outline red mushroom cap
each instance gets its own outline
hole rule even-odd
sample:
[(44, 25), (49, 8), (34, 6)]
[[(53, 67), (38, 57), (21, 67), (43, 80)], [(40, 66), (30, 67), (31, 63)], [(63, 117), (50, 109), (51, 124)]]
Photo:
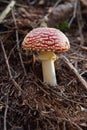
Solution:
[(68, 39), (60, 30), (53, 28), (38, 28), (34, 29), (28, 33), (24, 39), (23, 43), (22, 44), (23, 48), (26, 50), (30, 50), (45, 51), (55, 51), (53, 52), (60, 51), (58, 52), (67, 51), (70, 47), (69, 41)]

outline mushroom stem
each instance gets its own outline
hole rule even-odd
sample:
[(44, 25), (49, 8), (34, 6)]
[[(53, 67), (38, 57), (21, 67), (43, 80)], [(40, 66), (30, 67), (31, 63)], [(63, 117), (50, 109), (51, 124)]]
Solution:
[(43, 81), (46, 82), (46, 83), (51, 85), (52, 86), (56, 86), (57, 84), (55, 72), (54, 61), (55, 60), (43, 60), (42, 62), (43, 76)]
[(52, 52), (41, 52), (39, 56), (39, 58), (42, 62), (42, 66), (43, 76), (43, 81), (46, 82), (46, 83), (51, 85), (52, 86), (56, 86), (57, 84), (55, 70), (54, 62), (57, 58), (57, 56)]

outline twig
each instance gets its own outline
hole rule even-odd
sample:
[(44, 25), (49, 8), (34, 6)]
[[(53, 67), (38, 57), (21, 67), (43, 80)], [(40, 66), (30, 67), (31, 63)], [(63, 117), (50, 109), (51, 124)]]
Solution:
[(1, 47), (3, 51), (5, 60), (8, 70), (10, 78), (12, 81), (15, 87), (20, 91), (22, 91), (22, 90), (18, 83), (14, 80), (11, 72), (9, 63), (5, 50), (4, 46), (2, 41), (0, 39), (1, 45)]
[(7, 98), (6, 105), (4, 115), (4, 130), (7, 130), (6, 120), (7, 116), (8, 106), (8, 96), (7, 94)]
[(84, 38), (82, 30), (83, 26), (82, 14), (81, 13), (80, 1), (78, 0), (77, 0), (78, 2), (77, 15), (77, 19), (79, 31), (80, 36), (81, 40), (80, 46), (83, 46), (84, 44)]
[(7, 14), (11, 11), (14, 6), (16, 2), (13, 0), (12, 0), (3, 12), (1, 13), (0, 18), (0, 23), (6, 18)]
[(11, 50), (9, 53), (8, 57), (8, 61), (13, 51), (16, 47), (16, 44)]
[(38, 4), (37, 3), (41, 0), (31, 0), (33, 1), (29, 0), (28, 1), (30, 5)]
[(82, 49), (86, 51), (87, 51), (87, 47), (85, 46), (81, 46), (81, 50)]
[(16, 39), (17, 47), (19, 55), (20, 61), (21, 61), (21, 65), (23, 69), (25, 76), (27, 75), (24, 64), (23, 63), (23, 62), (20, 50), (19, 42), (19, 38), (18, 29), (15, 17), (13, 8), (12, 10), (12, 14), (15, 26), (16, 30)]
[(68, 22), (69, 29), (71, 25), (76, 16), (77, 9), (78, 1), (79, 0), (76, 0), (74, 4), (74, 8), (73, 15), (69, 23)]
[(50, 95), (45, 89), (35, 82), (33, 83), (40, 89), (47, 95)]
[(72, 121), (71, 120), (71, 124), (72, 124), (79, 130), (83, 130), (79, 125)]
[(68, 66), (66, 67), (70, 67), (69, 68), (75, 76), (86, 90), (87, 90), (87, 83), (83, 78), (78, 72), (76, 69), (69, 61), (65, 56), (62, 56), (61, 58), (63, 62)]
[(52, 9), (53, 11), (55, 9), (62, 0), (57, 0), (57, 1), (54, 5)]
[[(15, 5), (19, 7), (27, 8), (29, 6), (21, 4), (17, 3)], [(9, 1), (5, 0), (0, 0), (0, 2), (2, 2), (8, 4), (9, 4)]]

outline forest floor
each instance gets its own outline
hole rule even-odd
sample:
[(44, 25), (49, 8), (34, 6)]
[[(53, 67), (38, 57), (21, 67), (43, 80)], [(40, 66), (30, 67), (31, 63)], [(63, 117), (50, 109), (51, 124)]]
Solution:
[[(52, 11), (52, 7), (54, 7), (54, 10), (62, 4), (66, 6), (65, 3), (67, 2), (71, 3), (71, 0), (65, 0), (67, 1), (61, 0), (59, 4), (55, 7), (56, 0), (52, 1), (46, 1), (46, 3), (42, 0), (41, 0), (36, 3), (29, 2), (28, 0), (24, 1), (20, 0), (16, 2), (13, 8), (0, 23), (0, 130), (87, 130), (87, 82), (86, 84), (87, 78), (87, 24), (86, 26), (87, 20), (87, 5), (81, 4), (79, 5), (80, 9), (80, 13), (74, 8), (70, 16), (67, 17), (63, 22), (57, 23), (57, 17), (54, 13), (55, 18), (51, 17), (48, 24), (49, 27), (54, 27), (63, 31), (69, 39), (70, 43), (70, 50), (61, 54), (69, 60), (62, 59), (62, 55), (57, 53), (55, 54), (60, 55), (59, 59), (55, 61), (56, 75), (58, 85), (55, 87), (46, 84), (42, 82), (43, 80), (42, 73), (41, 62), (37, 60), (35, 62), (32, 62), (32, 55), (31, 51), (27, 56), (25, 51), (21, 47), (22, 42), (27, 33), (34, 28), (39, 27), (43, 21), (44, 16), (45, 16)], [(0, 0), (0, 12), (4, 11), (9, 3), (9, 0)], [(73, 20), (70, 27), (68, 27), (69, 22), (72, 17)], [(52, 24), (51, 19), (53, 19), (53, 23)], [(37, 52), (33, 52), (36, 54), (37, 56)], [(74, 13), (75, 17), (73, 17)]]

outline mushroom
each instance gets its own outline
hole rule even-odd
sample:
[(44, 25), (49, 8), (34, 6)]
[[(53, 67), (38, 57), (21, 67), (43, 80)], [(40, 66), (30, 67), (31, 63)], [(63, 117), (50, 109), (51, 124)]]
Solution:
[(23, 48), (26, 50), (30, 50), (35, 51), (35, 50), (39, 52), (39, 56), (37, 57), (41, 60), (42, 64), (43, 76), (43, 81), (52, 86), (56, 86), (57, 85), (57, 81), (56, 78), (54, 62), (57, 58), (56, 54), (53, 52), (62, 52), (67, 51), (70, 47), (69, 41), (67, 37), (59, 30), (58, 29), (45, 27), (46, 28), (36, 28), (29, 32), (24, 39), (24, 40), (22, 44)]

